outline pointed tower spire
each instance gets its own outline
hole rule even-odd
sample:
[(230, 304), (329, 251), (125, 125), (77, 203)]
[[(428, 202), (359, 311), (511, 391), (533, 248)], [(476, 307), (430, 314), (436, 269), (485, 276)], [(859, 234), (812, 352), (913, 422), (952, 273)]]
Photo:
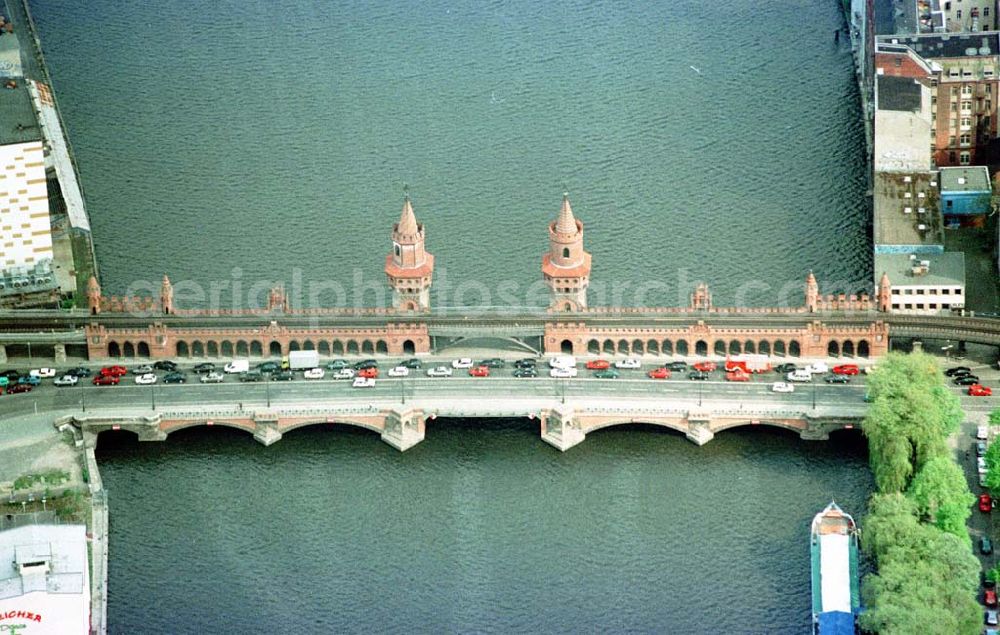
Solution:
[(881, 312), (890, 312), (892, 307), (891, 304), (891, 282), (886, 272), (883, 272), (877, 290), (878, 310)]
[(577, 222), (575, 218), (569, 201), (568, 192), (564, 192), (562, 204), (556, 224), (555, 228), (557, 232), (565, 234), (577, 234)]
[(818, 283), (811, 269), (806, 279), (805, 298), (806, 309), (810, 312), (816, 312), (819, 307), (819, 290)]
[(412, 235), (417, 233), (418, 229), (418, 224), (415, 217), (409, 195), (404, 191), (404, 202), (399, 222), (396, 231), (402, 235)]
[(409, 311), (430, 309), (429, 290), (431, 285), (434, 263), (434, 256), (424, 249), (424, 227), (417, 222), (406, 186), (404, 186), (404, 202), (399, 222), (394, 225), (392, 233), (393, 251), (386, 258), (385, 271), (393, 291), (393, 308)]
[(167, 275), (165, 274), (162, 280), (160, 294), (161, 311), (166, 314), (171, 314), (174, 312), (173, 307), (173, 292), (172, 285)]
[(92, 275), (88, 280), (87, 289), (88, 307), (92, 315), (100, 314), (101, 309), (102, 291), (96, 276)]
[(549, 223), (549, 251), (543, 255), (542, 269), (544, 280), (551, 290), (550, 309), (560, 311), (572, 311), (585, 309), (587, 305), (587, 293), (592, 256), (583, 249), (583, 223), (575, 218), (569, 201), (568, 194), (564, 193), (562, 205), (557, 219)]

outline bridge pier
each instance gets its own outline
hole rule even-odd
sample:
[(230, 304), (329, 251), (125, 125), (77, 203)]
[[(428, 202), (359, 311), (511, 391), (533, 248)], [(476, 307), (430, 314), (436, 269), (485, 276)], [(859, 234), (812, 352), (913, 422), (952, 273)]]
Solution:
[(381, 439), (399, 451), (405, 451), (425, 439), (425, 416), (422, 410), (416, 409), (406, 409), (404, 410), (392, 410), (387, 414), (384, 429), (381, 435)]
[(582, 442), (586, 436), (575, 417), (574, 408), (561, 404), (550, 410), (547, 416), (542, 419), (542, 424), (541, 436), (542, 440), (563, 452)]
[(686, 438), (699, 446), (703, 445), (714, 438), (714, 432), (710, 429), (711, 419), (711, 413), (708, 411), (692, 410), (688, 412), (688, 430), (686, 433)]
[(267, 447), (280, 440), (283, 436), (278, 427), (278, 417), (272, 414), (261, 414), (254, 417), (255, 428), (253, 436), (255, 440)]
[(65, 364), (67, 360), (66, 355), (66, 349), (65, 344), (58, 343), (54, 345), (54, 364), (59, 365)]

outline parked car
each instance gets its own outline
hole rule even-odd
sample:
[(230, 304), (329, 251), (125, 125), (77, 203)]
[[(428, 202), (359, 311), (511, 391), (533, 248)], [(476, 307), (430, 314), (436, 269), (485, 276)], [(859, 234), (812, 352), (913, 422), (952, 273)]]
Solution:
[[(993, 550), (992, 543), (991, 539), (986, 536), (981, 536), (979, 542), (979, 549), (982, 554), (986, 555), (991, 554)], [(996, 625), (995, 620), (992, 625)]]
[(620, 374), (618, 370), (611, 368), (605, 368), (607, 369), (598, 370), (593, 373), (593, 377), (599, 379), (615, 379), (619, 378)]
[(30, 384), (12, 384), (6, 387), (6, 393), (9, 394), (27, 393), (33, 391), (33, 386)]
[(252, 369), (240, 374), (238, 379), (242, 382), (258, 382), (263, 380), (265, 376), (257, 369)]
[(211, 372), (216, 370), (216, 364), (208, 362), (204, 362), (198, 364), (194, 366), (193, 371), (196, 373), (201, 374)]
[(853, 364), (845, 364), (839, 365), (833, 367), (832, 371), (834, 374), (851, 376), (858, 375), (860, 371), (858, 366)]
[(961, 386), (969, 386), (980, 383), (979, 377), (972, 375), (965, 375), (953, 378), (953, 384)]
[(984, 591), (983, 601), (986, 606), (997, 606), (997, 596), (995, 588), (986, 588)]
[(91, 376), (92, 372), (88, 369), (84, 367), (76, 367), (65, 371), (64, 375), (71, 375), (79, 378), (82, 377), (87, 377)]
[(373, 359), (367, 359), (356, 362), (353, 366), (355, 370), (360, 370), (366, 368), (378, 368), (378, 362)]
[(162, 370), (170, 372), (178, 370), (178, 366), (175, 362), (168, 360), (158, 360), (153, 364), (153, 368), (157, 370)]
[(784, 382), (776, 382), (772, 384), (771, 389), (772, 392), (781, 393), (793, 393), (795, 388), (793, 384)]
[(114, 365), (101, 368), (100, 374), (106, 376), (122, 376), (127, 374), (127, 370), (125, 367), (118, 365)]
[[(0, 387), (4, 387), (11, 383), (11, 380), (4, 376), (0, 376)], [(14, 384), (15, 383), (17, 383), (15, 378)]]
[(268, 362), (263, 362), (257, 365), (257, 370), (264, 374), (271, 374), (280, 370), (280, 363), (273, 361), (266, 361)]
[(980, 440), (987, 440), (989, 433), (989, 428), (986, 424), (977, 426), (976, 438)]
[(145, 364), (133, 368), (131, 372), (135, 375), (142, 375), (152, 373), (154, 372), (154, 368), (151, 365)]
[(153, 384), (157, 382), (157, 375), (150, 373), (135, 376), (135, 383), (139, 385), (149, 385)]
[(602, 370), (610, 368), (611, 363), (607, 360), (599, 359), (594, 360), (590, 360), (586, 362), (586, 368), (592, 370)]
[(68, 374), (57, 378), (54, 381), (54, 385), (59, 386), (76, 386), (79, 380), (77, 376)]
[(356, 372), (351, 368), (343, 368), (336, 371), (331, 377), (336, 380), (349, 379), (354, 379)]
[(698, 370), (692, 370), (688, 375), (688, 380), (705, 381), (710, 379), (710, 375), (706, 372)]
[(36, 376), (28, 375), (23, 375), (17, 379), (17, 384), (28, 384), (34, 386), (38, 386), (41, 382), (41, 378)]
[(200, 383), (223, 383), (225, 375), (216, 371), (211, 371), (213, 372), (206, 373), (200, 376)]
[(707, 361), (702, 362), (698, 362), (693, 365), (694, 370), (702, 372), (712, 372), (716, 370), (717, 366), (716, 362)]
[(451, 365), (453, 369), (465, 369), (472, 368), (473, 362), (471, 358), (460, 358), (452, 361)]
[(549, 376), (553, 378), (573, 378), (577, 376), (578, 372), (576, 368), (571, 368), (555, 367), (550, 369)]
[(233, 359), (225, 365), (223, 369), (226, 374), (237, 374), (249, 371), (249, 360), (245, 359)]
[(986, 513), (990, 513), (992, 509), (992, 500), (989, 494), (984, 493), (979, 496), (978, 501), (978, 507), (981, 512)]
[(523, 367), (515, 368), (512, 375), (516, 378), (532, 378), (537, 377), (537, 370), (535, 366), (525, 366)]
[(349, 367), (349, 363), (343, 359), (336, 359), (331, 361), (326, 364), (326, 369), (331, 370), (340, 370)]
[(659, 367), (648, 371), (647, 376), (651, 379), (669, 379), (671, 376), (671, 371), (664, 367)]
[(850, 383), (850, 376), (847, 375), (829, 374), (824, 377), (824, 382), (832, 384), (836, 383), (839, 384), (845, 384)]
[(359, 376), (354, 379), (352, 386), (355, 388), (373, 388), (375, 385), (375, 379), (369, 377)]
[(987, 449), (988, 445), (984, 442), (976, 442), (976, 456), (985, 456)]
[(991, 396), (992, 392), (991, 388), (978, 384), (974, 384), (969, 386), (967, 395), (971, 396)]
[(446, 366), (439, 366), (428, 369), (425, 374), (429, 377), (450, 377), (452, 374), (452, 369)]
[[(993, 626), (998, 626), (998, 611), (994, 609), (990, 609), (985, 612), (984, 618), (986, 625)], [(990, 542), (989, 539), (984, 537), (981, 541), (981, 551), (982, 549), (982, 541)], [(983, 552), (984, 554), (993, 552), (991, 547), (989, 552)]]
[(517, 368), (531, 367), (533, 368), (537, 366), (537, 360), (533, 358), (525, 358), (514, 361), (514, 366)]
[(790, 382), (812, 382), (812, 374), (806, 370), (800, 369), (789, 373), (786, 376), (786, 380)]
[(183, 372), (174, 371), (166, 374), (163, 378), (163, 383), (167, 384), (170, 383), (186, 383), (186, 376)]
[(497, 358), (490, 358), (478, 362), (478, 366), (484, 366), (491, 369), (502, 368), (506, 365), (503, 359)]
[(807, 368), (808, 371), (815, 374), (820, 374), (829, 372), (829, 366), (825, 362), (817, 361), (810, 364)]
[(390, 369), (388, 372), (388, 376), (393, 377), (408, 377), (410, 369), (408, 367), (400, 365)]
[(468, 374), (473, 377), (488, 377), (490, 373), (490, 368), (484, 365), (480, 365), (469, 369)]
[(29, 371), (29, 375), (41, 378), (52, 378), (56, 376), (56, 369), (47, 367), (35, 369)]
[(271, 381), (290, 381), (294, 380), (294, 373), (289, 370), (283, 370), (278, 372), (271, 375)]
[(18, 377), (24, 374), (17, 370), (11, 369), (0, 372), (0, 376), (8, 378), (10, 380), (16, 381)]
[(95, 376), (92, 382), (95, 386), (118, 385), (120, 380), (118, 375), (99, 375)]
[(987, 473), (988, 469), (986, 464), (985, 457), (977, 457), (977, 471), (980, 473)]
[(359, 377), (364, 377), (374, 379), (379, 376), (379, 369), (376, 367), (366, 367), (357, 371), (356, 376)]
[(687, 363), (683, 361), (674, 361), (674, 362), (665, 363), (664, 367), (674, 372), (683, 372), (687, 371), (688, 367)]
[(641, 363), (639, 359), (634, 357), (630, 357), (625, 359), (615, 362), (615, 367), (621, 369), (641, 369)]
[(797, 366), (793, 363), (781, 363), (783, 364), (776, 365), (773, 370), (777, 373), (782, 374), (786, 374), (790, 372), (797, 370)]
[(306, 370), (303, 375), (304, 379), (319, 380), (325, 378), (325, 370), (321, 368), (312, 368)]
[(403, 361), (398, 365), (412, 370), (417, 370), (422, 368), (422, 363), (420, 359), (415, 358), (411, 358)]
[(944, 374), (949, 377), (952, 377), (960, 373), (970, 373), (971, 369), (967, 367), (963, 366), (956, 366), (948, 369), (944, 371)]

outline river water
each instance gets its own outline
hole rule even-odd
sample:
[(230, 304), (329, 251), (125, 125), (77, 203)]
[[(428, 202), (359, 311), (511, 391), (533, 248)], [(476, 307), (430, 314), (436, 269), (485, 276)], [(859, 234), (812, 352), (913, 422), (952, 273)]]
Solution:
[[(631, 3), (531, 2), (141, 2), (49, 0), (31, 3), (85, 185), (105, 291), (140, 291), (168, 272), (187, 304), (205, 304), (213, 282), (224, 304), (236, 280), (244, 303), (254, 282), (284, 280), (303, 302), (384, 303), (381, 267), (406, 182), (437, 259), (437, 305), (531, 303), (547, 224), (568, 189), (594, 257), (594, 303), (683, 304), (692, 280), (708, 281), (718, 303), (774, 304), (812, 268), (828, 291), (860, 289), (871, 277), (861, 124), (849, 50), (832, 40), (842, 20), (835, 0)], [(809, 625), (808, 522), (831, 498), (859, 513), (872, 486), (862, 443), (854, 437), (815, 444), (772, 430), (730, 430), (700, 449), (676, 434), (642, 428), (605, 429), (564, 455), (547, 447), (527, 422), (437, 421), (422, 444), (401, 455), (370, 433), (307, 427), (264, 449), (240, 432), (187, 430), (160, 444), (138, 445), (128, 437), (102, 437), (98, 453), (112, 509), (109, 617), (113, 633), (289, 632), (596, 631), (802, 633)], [(624, 287), (652, 281), (644, 295)]]

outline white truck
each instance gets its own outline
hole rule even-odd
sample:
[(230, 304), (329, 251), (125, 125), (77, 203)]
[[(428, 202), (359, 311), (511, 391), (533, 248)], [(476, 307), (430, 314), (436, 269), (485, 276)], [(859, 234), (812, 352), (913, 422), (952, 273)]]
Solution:
[(226, 364), (224, 368), (225, 373), (229, 374), (242, 373), (249, 371), (249, 360), (243, 359), (234, 359)]
[(302, 350), (300, 351), (291, 351), (287, 357), (283, 359), (282, 367), (289, 370), (304, 370), (319, 367), (320, 364), (318, 351), (312, 350)]

